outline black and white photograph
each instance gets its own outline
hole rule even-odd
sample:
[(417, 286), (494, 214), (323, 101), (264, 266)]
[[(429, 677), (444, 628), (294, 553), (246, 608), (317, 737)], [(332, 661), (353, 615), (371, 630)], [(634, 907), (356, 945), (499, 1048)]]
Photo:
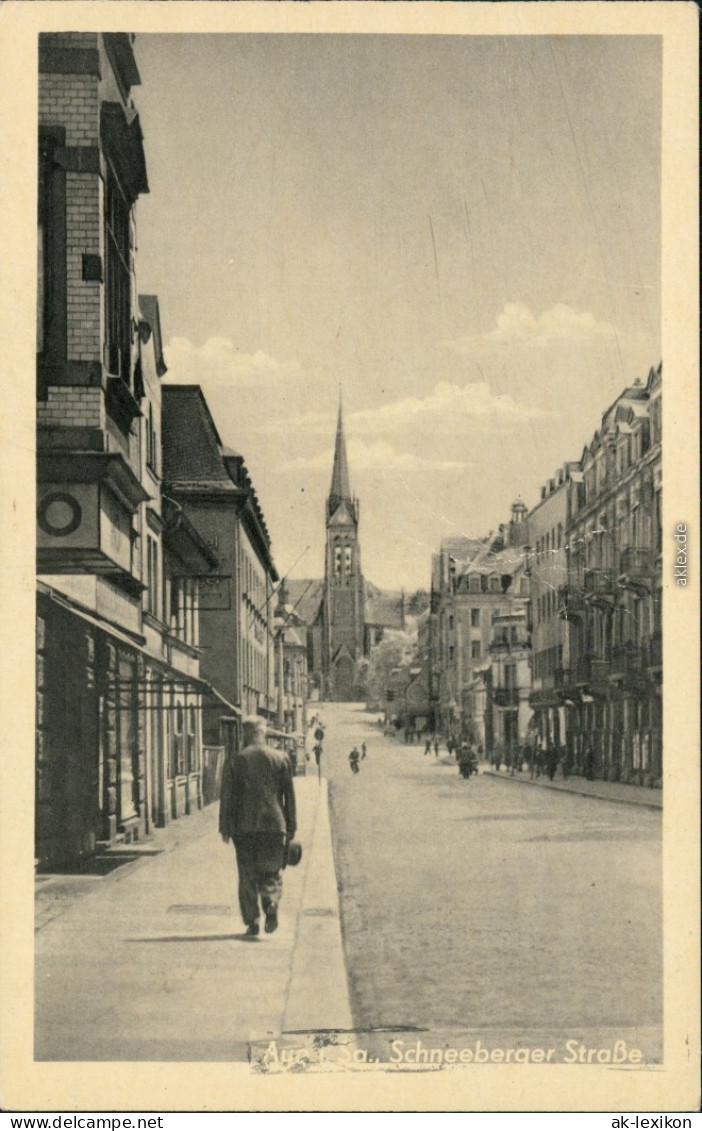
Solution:
[[(12, 349), (24, 417), (15, 438), (30, 477), (3, 479), (3, 510), (28, 512), (20, 600), (27, 683), (12, 675), (13, 576), (3, 573), (6, 708), (20, 719), (22, 781), (2, 791), (23, 818), (22, 921), (30, 925), (17, 992), (26, 1011), (19, 1049), (39, 1107), (108, 1107), (263, 1110), (307, 1110), (522, 1110), (592, 1110), (683, 1107), (697, 1092), (685, 1054), (697, 969), (696, 865), (673, 862), (695, 849), (698, 569), (696, 418), (695, 290), (694, 210), (685, 251), (669, 235), (676, 178), (670, 175), (670, 92), (682, 87), (669, 46), (697, 36), (687, 4), (249, 4), (98, 5), (37, 4), (20, 31), (29, 95), (23, 126), (24, 297), (35, 357)], [(697, 136), (681, 113), (680, 138)], [(15, 133), (3, 126), (5, 161)]]

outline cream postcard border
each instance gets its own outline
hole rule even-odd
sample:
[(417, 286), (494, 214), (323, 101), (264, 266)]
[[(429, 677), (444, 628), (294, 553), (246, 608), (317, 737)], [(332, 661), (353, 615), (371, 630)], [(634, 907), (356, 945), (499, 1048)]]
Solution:
[[(697, 1109), (699, 1073), (699, 728), (698, 331), (697, 58), (698, 10), (692, 2), (646, 2), (467, 3), (338, 0), (334, 2), (167, 0), (7, 0), (0, 10), (0, 110), (2, 258), (1, 262), (2, 382), (0, 453), (0, 565), (2, 749), (0, 764), (0, 1001), (0, 1106), (6, 1110), (453, 1111), (673, 1111)], [(33, 1059), (34, 499), (35, 465), (35, 212), (37, 85), (37, 34), (41, 29), (152, 32), (274, 32), (478, 35), (594, 34), (663, 35), (663, 259), (662, 263), (664, 394), (664, 870), (665, 1056), (663, 1066), (621, 1069), (598, 1066), (465, 1066), (454, 1070), (419, 1074), (385, 1072), (260, 1076), (243, 1064), (35, 1063)], [(689, 575), (686, 589), (673, 584), (674, 525), (686, 521), (689, 535)]]

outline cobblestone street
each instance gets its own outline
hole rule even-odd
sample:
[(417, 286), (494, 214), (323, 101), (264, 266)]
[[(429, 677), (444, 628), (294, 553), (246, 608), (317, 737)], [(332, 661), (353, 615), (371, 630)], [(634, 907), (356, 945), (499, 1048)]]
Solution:
[[(325, 770), (330, 780), (331, 812), (344, 939), (354, 1020), (363, 1029), (395, 1027), (451, 1033), (484, 1032), (490, 1039), (547, 1034), (552, 1040), (582, 1039), (600, 1046), (621, 1037), (642, 1047), (646, 1058), (659, 1057), (662, 1013), (661, 814), (650, 808), (523, 786), (485, 774), (463, 781), (446, 754), (425, 756), (423, 745), (406, 746), (383, 733), (361, 706), (325, 704)], [(357, 776), (350, 773), (348, 751), (366, 740), (369, 754)]]

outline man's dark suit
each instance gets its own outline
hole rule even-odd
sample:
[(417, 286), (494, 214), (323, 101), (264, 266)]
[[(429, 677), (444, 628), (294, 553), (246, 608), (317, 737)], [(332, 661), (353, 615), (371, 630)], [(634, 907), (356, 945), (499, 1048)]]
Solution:
[(264, 915), (270, 906), (279, 904), (282, 891), (282, 870), (288, 841), (292, 839), (296, 830), (296, 804), (290, 763), (286, 755), (261, 743), (253, 743), (226, 760), (223, 772), (219, 827), (223, 839), (234, 841), (239, 875), (239, 904), (244, 922), (249, 926), (257, 924), (259, 916), (259, 895)]

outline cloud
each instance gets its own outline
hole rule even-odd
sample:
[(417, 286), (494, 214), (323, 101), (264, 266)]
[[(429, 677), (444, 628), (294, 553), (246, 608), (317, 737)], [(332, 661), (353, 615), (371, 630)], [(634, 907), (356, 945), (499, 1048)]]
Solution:
[(547, 348), (557, 344), (590, 343), (605, 339), (614, 339), (615, 333), (613, 325), (606, 321), (599, 321), (589, 312), (577, 312), (567, 304), (557, 304), (536, 317), (528, 307), (521, 303), (507, 303), (497, 319), (496, 326), (486, 334), (468, 335), (456, 339), (446, 340), (442, 343), (445, 347), (464, 356), (472, 356), (490, 351), (501, 346), (526, 346), (532, 348)]
[[(550, 411), (516, 401), (512, 396), (493, 393), (490, 385), (484, 382), (468, 383), (462, 386), (444, 380), (438, 383), (427, 397), (409, 397), (377, 407), (346, 413), (344, 418), (346, 435), (353, 438), (401, 432), (409, 429), (415, 436), (417, 428), (428, 427), (432, 446), (442, 435), (454, 435), (472, 424), (479, 424), (482, 430), (500, 429), (555, 415)], [(263, 433), (283, 435), (293, 429), (296, 433), (314, 436), (333, 435), (336, 425), (336, 412), (310, 411), (276, 420), (263, 422), (253, 430)]]
[[(473, 465), (469, 461), (432, 459), (421, 456), (416, 456), (408, 452), (399, 452), (391, 445), (385, 441), (378, 440), (368, 444), (361, 440), (352, 437), (348, 444), (348, 458), (353, 474), (367, 472), (402, 472), (425, 471), (452, 472), (462, 471)], [(303, 470), (331, 472), (333, 460), (333, 449), (328, 449), (314, 456), (297, 458), (287, 463), (284, 470), (289, 471)]]
[(202, 346), (195, 346), (185, 337), (172, 337), (164, 349), (168, 370), (167, 380), (173, 383), (194, 383), (206, 385), (211, 389), (224, 390), (243, 385), (254, 385), (299, 377), (302, 371), (298, 361), (281, 362), (261, 350), (251, 353), (238, 351), (230, 339), (219, 337), (210, 337)]
[(346, 426), (351, 434), (378, 433), (405, 427), (414, 427), (424, 421), (431, 422), (440, 438), (442, 424), (453, 432), (463, 424), (492, 422), (496, 426), (515, 425), (554, 414), (542, 409), (518, 402), (508, 395), (495, 394), (487, 382), (468, 383), (462, 386), (446, 381), (437, 384), (431, 394), (424, 398), (409, 397), (375, 409), (366, 409), (350, 414)]
[(297, 434), (320, 436), (335, 436), (337, 415), (335, 410), (323, 411), (319, 410), (290, 415), (274, 420), (267, 420), (251, 427), (251, 431), (268, 435), (287, 435), (293, 430)]

